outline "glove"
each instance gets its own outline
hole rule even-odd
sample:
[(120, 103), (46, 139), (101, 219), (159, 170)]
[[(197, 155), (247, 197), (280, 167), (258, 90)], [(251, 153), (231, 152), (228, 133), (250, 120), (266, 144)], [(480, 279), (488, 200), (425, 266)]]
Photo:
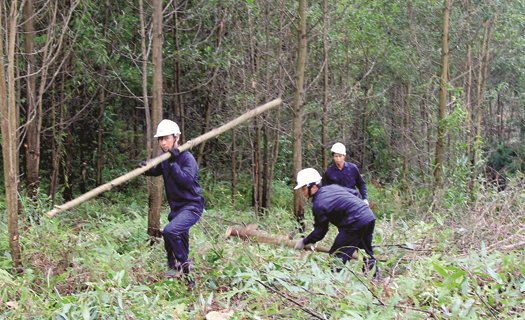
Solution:
[(140, 161), (137, 166), (137, 168), (139, 168), (143, 167), (147, 165), (146, 161)]
[(367, 199), (363, 199), (363, 203), (364, 201), (368, 206), (369, 204), (369, 203)]
[(303, 243), (303, 239), (298, 239), (300, 240), (297, 240), (295, 245), (294, 248), (294, 249), (299, 250), (303, 250), (305, 246), (304, 241)]
[(168, 150), (170, 152), (171, 156), (171, 158), (173, 158), (178, 157), (180, 153), (179, 149), (175, 147), (176, 148), (172, 148)]

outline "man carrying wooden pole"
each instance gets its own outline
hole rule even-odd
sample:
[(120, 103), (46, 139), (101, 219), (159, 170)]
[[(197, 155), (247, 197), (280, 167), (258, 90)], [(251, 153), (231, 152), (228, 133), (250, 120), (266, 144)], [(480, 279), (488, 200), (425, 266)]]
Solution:
[[(157, 132), (155, 136), (163, 152), (160, 156), (170, 153), (170, 157), (145, 172), (149, 176), (163, 176), (166, 194), (171, 210), (168, 216), (168, 223), (161, 232), (164, 239), (164, 244), (167, 255), (167, 264), (168, 270), (164, 275), (171, 277), (184, 278), (190, 290), (196, 285), (190, 273), (191, 269), (188, 258), (189, 250), (189, 229), (198, 222), (204, 210), (205, 201), (201, 194), (201, 187), (198, 181), (198, 165), (193, 155), (188, 151), (179, 152), (179, 141), (181, 133), (179, 126), (173, 121), (166, 119), (158, 123)], [(140, 161), (139, 167), (147, 166), (146, 161)]]
[[(147, 162), (146, 166), (136, 169), (113, 180), (90, 191), (62, 205), (56, 207), (52, 210), (46, 213), (46, 216), (50, 218), (61, 212), (68, 210), (102, 193), (110, 190), (115, 186), (117, 186), (131, 179), (140, 175), (151, 168), (169, 158), (172, 154), (166, 153), (161, 156)], [(178, 148), (180, 152), (191, 149), (192, 147), (210, 139), (223, 133), (252, 118), (281, 104), (282, 100), (278, 98), (256, 108), (244, 114), (224, 125), (187, 142)]]

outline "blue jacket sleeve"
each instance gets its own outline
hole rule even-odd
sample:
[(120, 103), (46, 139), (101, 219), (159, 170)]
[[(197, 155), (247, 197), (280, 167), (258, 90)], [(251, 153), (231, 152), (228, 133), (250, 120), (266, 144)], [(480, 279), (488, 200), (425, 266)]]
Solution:
[(329, 220), (325, 210), (321, 207), (314, 205), (312, 208), (312, 212), (314, 216), (314, 230), (303, 240), (304, 244), (315, 243), (323, 239), (328, 231), (329, 229)]
[[(167, 160), (162, 163), (162, 166), (165, 166), (165, 169), (168, 170), (168, 175), (173, 177), (177, 183), (177, 185), (184, 186), (188, 186), (192, 185), (195, 178), (198, 172), (198, 168), (196, 162), (190, 162), (188, 157), (184, 157), (183, 160), (180, 164), (176, 162), (171, 163)], [(180, 158), (183, 155), (179, 155)]]
[(367, 199), (367, 187), (365, 182), (362, 176), (358, 170), (357, 169), (356, 176), (356, 180), (355, 178), (357, 190), (358, 189), (359, 189), (362, 199)]
[(314, 225), (314, 229), (303, 241), (305, 245), (311, 243), (315, 243), (323, 239), (328, 231), (329, 227), (329, 221), (327, 220), (323, 222), (318, 224), (317, 223)]
[(323, 175), (322, 180), (322, 185), (324, 186), (333, 184), (334, 182), (331, 178), (330, 174), (331, 172), (331, 167), (332, 166), (328, 167), (328, 168)]
[(162, 174), (163, 172), (163, 170), (161, 164), (163, 163), (160, 163), (155, 166), (144, 172), (144, 175), (149, 176), (158, 176)]

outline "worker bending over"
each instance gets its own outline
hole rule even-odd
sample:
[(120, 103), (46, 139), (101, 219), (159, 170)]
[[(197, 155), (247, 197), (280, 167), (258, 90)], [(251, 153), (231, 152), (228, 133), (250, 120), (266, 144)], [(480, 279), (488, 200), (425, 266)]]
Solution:
[(343, 264), (350, 259), (357, 248), (362, 249), (366, 252), (364, 271), (367, 273), (375, 268), (373, 279), (380, 279), (379, 269), (373, 252), (372, 243), (376, 217), (368, 205), (357, 196), (357, 191), (336, 184), (323, 186), (321, 184), (322, 177), (314, 168), (306, 168), (297, 173), (297, 185), (294, 189), (300, 189), (306, 198), (312, 198), (312, 212), (314, 216), (314, 230), (306, 237), (296, 241), (295, 249), (302, 250), (306, 245), (318, 242), (324, 238), (329, 229), (330, 223), (336, 226), (339, 232), (329, 252), (342, 260)]

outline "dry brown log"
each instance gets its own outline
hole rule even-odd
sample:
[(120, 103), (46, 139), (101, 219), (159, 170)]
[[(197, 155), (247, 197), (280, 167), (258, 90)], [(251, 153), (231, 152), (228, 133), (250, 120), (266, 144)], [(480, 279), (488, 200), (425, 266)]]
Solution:
[[(287, 236), (276, 236), (268, 235), (262, 232), (256, 230), (259, 226), (256, 224), (250, 224), (243, 228), (238, 228), (230, 226), (227, 228), (226, 235), (225, 233), (226, 238), (232, 237), (236, 237), (240, 238), (244, 240), (253, 240), (257, 242), (269, 244), (279, 246), (285, 246), (290, 248), (294, 248), (297, 240), (292, 240)], [(328, 253), (330, 249), (326, 247), (315, 245), (316, 246), (308, 245), (303, 250), (311, 251), (324, 252)], [(352, 259), (358, 259), (358, 254), (356, 250), (352, 255)], [(385, 261), (387, 260), (379, 258), (375, 257), (379, 261)]]
[[(250, 224), (244, 228), (237, 228), (230, 226), (227, 229), (226, 234), (226, 238), (233, 236), (246, 240), (250, 239), (258, 242), (270, 244), (280, 246), (285, 246), (291, 248), (295, 248), (295, 241), (288, 238), (288, 236), (274, 236), (268, 235), (256, 230), (258, 225), (254, 224)], [(329, 252), (329, 248), (318, 246), (313, 247), (309, 245), (305, 246), (305, 250), (313, 250), (321, 252)]]
[[(65, 211), (96, 196), (101, 193), (108, 191), (114, 187), (131, 179), (140, 175), (152, 167), (171, 157), (170, 153), (165, 153), (162, 156), (149, 160), (147, 165), (143, 167), (134, 170), (115, 179), (92, 190), (62, 205), (56, 207), (52, 210), (46, 213), (47, 217), (51, 218), (58, 213)], [(194, 146), (221, 134), (246, 121), (256, 116), (281, 104), (282, 100), (278, 98), (256, 108), (242, 115), (222, 126), (206, 133), (183, 144), (179, 149), (181, 152), (190, 149)]]

